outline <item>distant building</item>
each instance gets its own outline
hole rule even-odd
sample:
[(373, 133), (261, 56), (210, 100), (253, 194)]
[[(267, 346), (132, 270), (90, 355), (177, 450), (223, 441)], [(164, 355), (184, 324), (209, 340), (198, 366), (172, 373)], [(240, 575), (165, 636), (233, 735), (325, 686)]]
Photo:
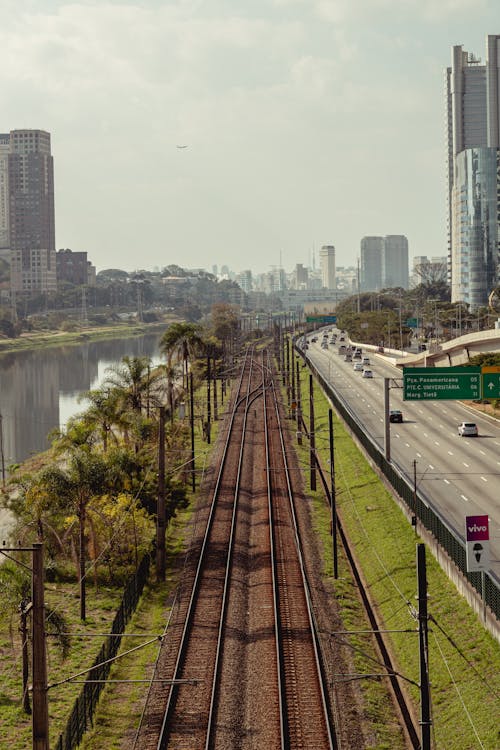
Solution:
[(361, 239), (360, 250), (360, 285), (361, 291), (378, 291), (383, 287), (382, 278), (382, 258), (384, 242), (382, 237), (376, 236), (366, 236)]
[(298, 289), (308, 289), (308, 268), (303, 266), (303, 264), (296, 264), (293, 281), (293, 288)]
[(96, 282), (96, 269), (87, 258), (87, 252), (74, 252), (69, 249), (62, 249), (56, 252), (56, 264), (57, 282), (65, 281), (78, 286), (94, 286)]
[(361, 261), (360, 278), (362, 291), (378, 291), (383, 288), (400, 287), (407, 289), (409, 284), (408, 253), (408, 239), (403, 235), (388, 235), (384, 237), (370, 236), (362, 238), (360, 249)]
[(0, 134), (0, 258), (10, 259), (9, 213), (9, 193), (8, 172), (9, 162), (8, 158), (10, 149), (10, 136), (7, 134)]
[[(10, 251), (11, 279), (11, 290), (15, 292), (52, 291), (56, 290), (56, 270), (53, 162), (49, 133), (41, 130), (15, 130), (1, 136), (1, 158), (0, 172), (5, 176), (5, 147), (8, 139), (8, 189), (9, 197), (8, 216), (0, 219), (5, 243), (5, 228), (8, 227), (8, 243)], [(0, 202), (0, 215), (2, 210)]]
[(243, 271), (237, 275), (236, 280), (239, 285), (244, 292), (248, 293), (252, 290), (253, 286), (252, 277), (252, 271), (248, 269)]
[(336, 289), (335, 258), (335, 247), (331, 245), (325, 245), (321, 247), (319, 254), (320, 258), (320, 265), (322, 277), (322, 287), (331, 290)]
[(487, 303), (488, 295), (500, 282), (499, 228), (500, 120), (500, 35), (488, 35), (486, 63), (457, 45), (452, 48), (452, 65), (446, 72), (448, 180), (448, 277), (451, 284), (451, 301), (467, 303), (472, 311)]
[(382, 260), (382, 276), (384, 288), (401, 287), (408, 290), (409, 281), (408, 239), (403, 235), (388, 235), (384, 238)]

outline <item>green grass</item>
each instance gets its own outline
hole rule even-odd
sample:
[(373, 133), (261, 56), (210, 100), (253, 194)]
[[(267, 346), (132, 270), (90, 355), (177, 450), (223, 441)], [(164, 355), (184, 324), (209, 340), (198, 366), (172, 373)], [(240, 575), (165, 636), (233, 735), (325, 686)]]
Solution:
[[(21, 660), (21, 645), (18, 629), (18, 619), (16, 613), (11, 617), (6, 613), (2, 618), (0, 626), (0, 656), (2, 663), (2, 676), (0, 680), (0, 728), (1, 746), (14, 750), (24, 750), (31, 746), (31, 718), (23, 712), (21, 699), (22, 685)], [(97, 592), (89, 584), (87, 592), (88, 611), (90, 615), (84, 625), (79, 622), (79, 609), (78, 588), (76, 584), (50, 584), (45, 587), (46, 604), (65, 616), (71, 633), (101, 633), (109, 630), (122, 594), (122, 590), (100, 587)], [(48, 636), (48, 679), (49, 685), (91, 666), (101, 644), (100, 638), (71, 638), (71, 654), (64, 660), (54, 638)], [(59, 733), (63, 730), (75, 699), (81, 688), (80, 684), (66, 683), (49, 690), (49, 725), (51, 746), (55, 746)], [(0, 598), (2, 613), (6, 612)]]
[[(477, 748), (496, 750), (500, 747), (499, 718), (500, 676), (500, 646), (483, 627), (474, 613), (428, 551), (427, 568), (429, 595), (429, 614), (435, 622), (430, 621), (429, 658), (433, 720), (433, 739), (436, 750), (467, 750)], [(340, 421), (334, 417), (336, 494), (340, 518), (362, 570), (371, 598), (375, 601), (384, 627), (393, 630), (416, 629), (416, 544), (420, 541), (393, 499), (352, 440)], [(401, 672), (416, 684), (419, 680), (419, 655), (417, 633), (392, 633), (389, 638)], [(316, 443), (324, 467), (329, 466), (328, 403), (315, 382), (315, 421)], [(323, 540), (325, 575), (331, 576), (332, 562), (328, 512), (325, 501), (316, 497), (314, 503), (315, 525)], [(336, 584), (336, 596), (342, 600), (346, 629), (360, 627), (348, 583)], [(302, 393), (306, 423), (308, 424), (308, 404), (304, 396), (308, 390), (308, 372), (301, 371)], [(364, 680), (363, 686), (368, 696), (369, 706), (373, 704), (372, 685)], [(357, 656), (358, 670), (373, 671), (372, 667)], [(419, 706), (419, 691), (411, 685), (409, 690), (415, 705)], [(305, 439), (300, 456), (306, 465), (308, 459), (308, 446)], [(348, 578), (345, 560), (341, 557), (339, 575)], [(382, 743), (373, 747), (386, 747)]]

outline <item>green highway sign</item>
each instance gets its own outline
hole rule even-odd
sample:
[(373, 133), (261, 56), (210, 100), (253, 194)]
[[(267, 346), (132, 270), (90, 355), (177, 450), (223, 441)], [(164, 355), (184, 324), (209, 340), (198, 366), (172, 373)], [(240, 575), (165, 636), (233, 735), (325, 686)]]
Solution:
[(417, 318), (408, 318), (406, 321), (406, 326), (412, 328), (418, 328), (419, 326), (419, 319)]
[(492, 366), (482, 366), (482, 398), (500, 398), (500, 367)]
[(433, 368), (403, 368), (403, 400), (475, 400), (481, 398), (481, 367), (435, 367)]

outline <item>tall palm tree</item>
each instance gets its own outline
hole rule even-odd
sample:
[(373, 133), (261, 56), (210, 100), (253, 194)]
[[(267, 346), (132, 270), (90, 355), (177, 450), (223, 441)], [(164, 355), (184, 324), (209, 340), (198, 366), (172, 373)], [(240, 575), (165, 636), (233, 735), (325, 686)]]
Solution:
[(83, 622), (86, 618), (86, 588), (85, 584), (86, 540), (85, 534), (87, 505), (95, 497), (106, 492), (108, 471), (106, 463), (102, 457), (92, 453), (87, 448), (77, 447), (68, 453), (67, 462), (65, 468), (52, 464), (38, 475), (38, 483), (41, 489), (45, 491), (50, 498), (59, 503), (65, 503), (74, 510), (78, 519), (79, 528), (78, 573), (80, 592), (80, 617)]
[(203, 342), (202, 333), (199, 325), (193, 323), (183, 322), (171, 324), (160, 341), (160, 351), (166, 355), (168, 367), (176, 360), (183, 362), (183, 387), (187, 388), (187, 379), (190, 359), (203, 348)]
[(156, 399), (153, 387), (161, 376), (155, 369), (151, 370), (151, 360), (147, 357), (131, 357), (125, 356), (119, 365), (107, 369), (108, 375), (104, 382), (104, 387), (113, 388), (118, 395), (118, 399), (123, 410), (131, 410), (135, 412), (140, 412), (147, 407), (150, 398)]

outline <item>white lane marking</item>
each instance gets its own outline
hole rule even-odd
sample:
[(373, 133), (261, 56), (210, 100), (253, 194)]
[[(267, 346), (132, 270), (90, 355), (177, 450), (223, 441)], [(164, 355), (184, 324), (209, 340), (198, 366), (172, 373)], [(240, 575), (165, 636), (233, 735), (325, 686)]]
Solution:
[(464, 462), (463, 461), (463, 465), (468, 468), (469, 468), (469, 464), (468, 464)]
[(500, 443), (499, 443), (495, 441), (494, 440), (494, 445), (499, 446), (500, 448)]
[(482, 481), (487, 482), (487, 479), (484, 477), (482, 476), (480, 477)]
[(440, 428), (444, 428), (444, 427), (441, 423), (439, 426)]
[(434, 468), (434, 466), (430, 464), (429, 463), (429, 467), (432, 471)]
[(423, 410), (419, 410), (421, 409), (418, 410), (420, 414), (423, 414), (424, 413)]
[(428, 434), (424, 432), (424, 437), (426, 437), (427, 439), (428, 435)]
[(439, 446), (441, 444), (437, 441), (434, 441), (435, 445)]
[(445, 479), (444, 480), (444, 481), (446, 484), (450, 484), (449, 480)]
[(487, 454), (483, 451), (481, 450), (479, 451), (482, 455), (486, 455)]
[(461, 497), (465, 502), (468, 502), (469, 501), (467, 497), (466, 496), (462, 494)]
[(417, 457), (421, 458), (422, 457), (420, 453), (416, 452), (418, 453), (416, 453)]
[(406, 443), (405, 442), (405, 446), (409, 448), (410, 446), (410, 444)]
[(453, 454), (454, 456), (453, 452), (449, 451), (448, 450), (448, 454), (452, 456)]
[(397, 438), (400, 438), (400, 435), (401, 434), (397, 433), (395, 434)]

